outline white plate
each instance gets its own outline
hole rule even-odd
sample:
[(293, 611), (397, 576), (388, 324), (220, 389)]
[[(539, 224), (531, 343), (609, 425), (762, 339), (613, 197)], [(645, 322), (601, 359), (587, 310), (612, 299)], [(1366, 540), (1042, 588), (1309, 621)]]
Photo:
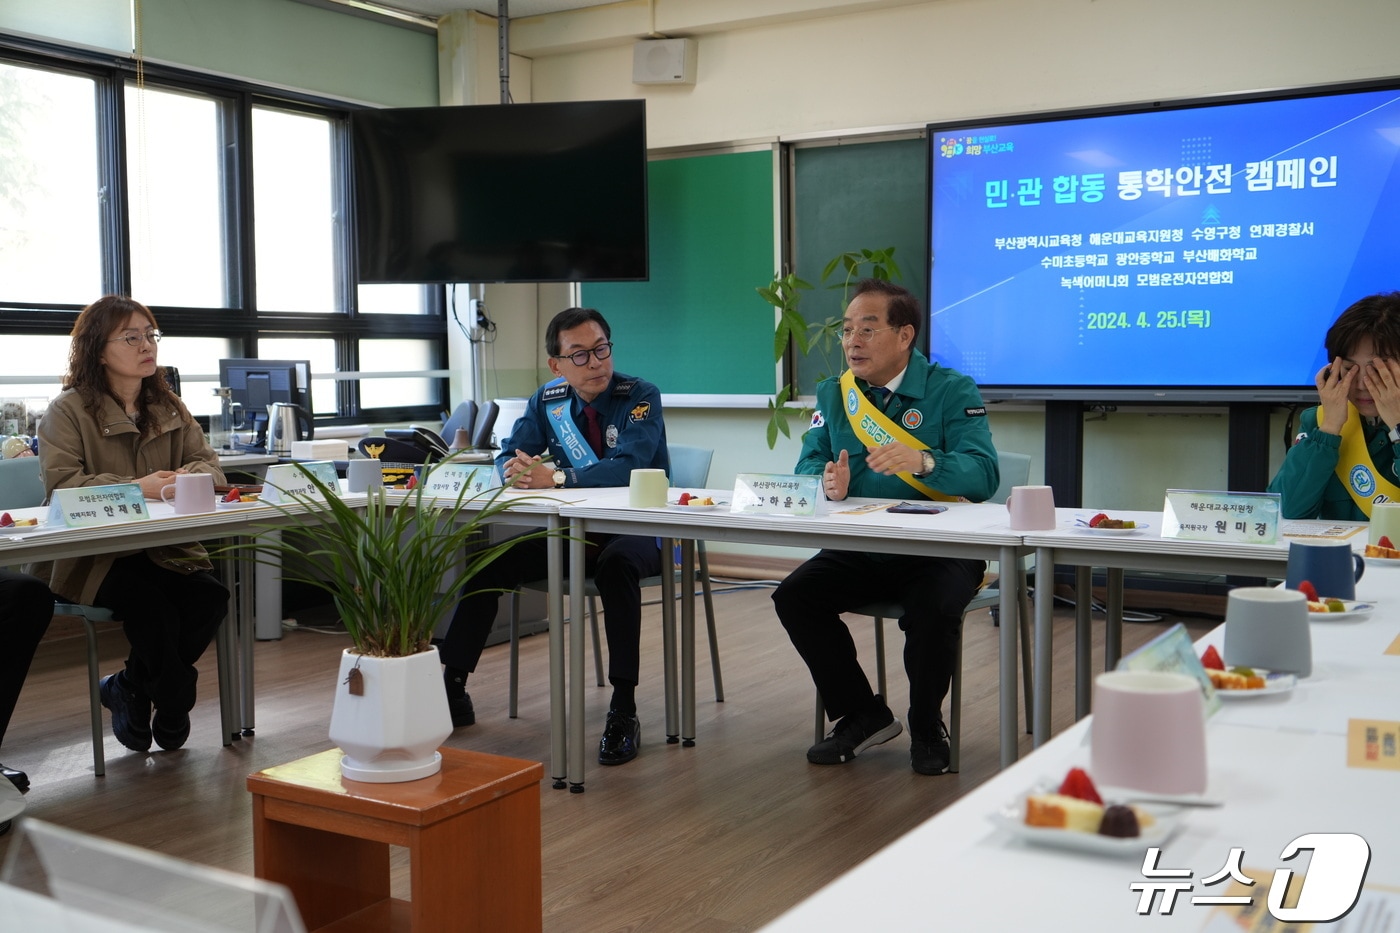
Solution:
[(729, 502), (719, 502), (709, 505), (682, 505), (675, 501), (668, 502), (669, 508), (687, 511), (709, 511), (722, 507), (729, 506)]
[(1279, 672), (1270, 672), (1260, 668), (1254, 668), (1255, 672), (1265, 677), (1265, 684), (1263, 688), (1248, 690), (1216, 690), (1215, 695), (1223, 699), (1238, 700), (1290, 692), (1296, 685), (1297, 679), (1294, 674)]
[[(1078, 831), (1029, 826), (1024, 823), (1025, 799), (1032, 792), (1026, 792), (1011, 803), (991, 815), (991, 819), (1010, 834), (1029, 843), (1097, 854), (1116, 855), (1141, 858), (1146, 847), (1163, 845), (1180, 827), (1180, 807), (1155, 804), (1133, 804), (1137, 808), (1150, 814), (1157, 820), (1137, 837), (1127, 838), (1112, 837)], [(1105, 798), (1107, 804), (1114, 803), (1111, 799)]]
[(1400, 567), (1400, 558), (1387, 558), (1366, 556), (1364, 559), (1367, 565)]
[(244, 502), (240, 501), (236, 502), (225, 502), (221, 500), (217, 503), (218, 509), (230, 509), (228, 510), (257, 506), (263, 503), (259, 500)]
[(1092, 534), (1103, 535), (1132, 535), (1148, 529), (1151, 527), (1149, 523), (1141, 523), (1132, 528), (1113, 528), (1091, 527), (1084, 525), (1076, 525), (1077, 530)]
[(1372, 603), (1349, 600), (1342, 600), (1346, 610), (1342, 612), (1308, 612), (1310, 621), (1326, 622), (1355, 620), (1363, 618), (1371, 614), (1376, 606)]

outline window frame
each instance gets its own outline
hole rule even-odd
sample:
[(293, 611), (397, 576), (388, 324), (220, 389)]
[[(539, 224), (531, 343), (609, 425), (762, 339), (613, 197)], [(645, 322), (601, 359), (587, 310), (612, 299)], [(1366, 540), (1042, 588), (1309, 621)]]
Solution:
[[(172, 335), (229, 338), (234, 356), (257, 357), (258, 338), (285, 337), (331, 338), (335, 343), (338, 372), (357, 372), (360, 338), (422, 339), (431, 343), (437, 370), (448, 368), (446, 286), (425, 286), (425, 314), (361, 314), (358, 307), (355, 245), (351, 224), (354, 213), (348, 116), (363, 105), (165, 65), (143, 64), (147, 87), (213, 97), (220, 102), (223, 121), (224, 230), (225, 307), (151, 306), (164, 331)], [(262, 312), (256, 302), (252, 149), (252, 114), (255, 107), (326, 117), (332, 122), (337, 312)], [(0, 37), (0, 62), (92, 78), (96, 88), (94, 114), (97, 124), (103, 290), (107, 293), (131, 294), (130, 216), (128, 211), (125, 89), (136, 77), (135, 61), (4, 35)], [(434, 382), (436, 402), (426, 405), (363, 409), (357, 379), (337, 380), (337, 416), (317, 419), (318, 424), (436, 420), (448, 406), (449, 379), (426, 376)], [(82, 305), (11, 302), (0, 290), (0, 333), (11, 335), (69, 334)], [(55, 370), (61, 373), (66, 361), (54, 360)]]

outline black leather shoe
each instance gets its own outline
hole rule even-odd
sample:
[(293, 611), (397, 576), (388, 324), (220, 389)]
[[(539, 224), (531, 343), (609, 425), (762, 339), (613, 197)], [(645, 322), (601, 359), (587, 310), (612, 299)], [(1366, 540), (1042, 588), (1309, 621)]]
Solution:
[(173, 750), (181, 748), (185, 743), (189, 735), (191, 726), (188, 713), (180, 713), (168, 714), (158, 710), (152, 721), (151, 729), (155, 741), (163, 750)]
[(454, 728), (474, 725), (475, 721), (474, 708), (469, 694), (464, 693), (457, 697), (448, 696), (448, 703), (452, 724)]
[(947, 773), (950, 766), (951, 755), (949, 733), (941, 719), (936, 724), (932, 736), (921, 736), (911, 731), (911, 767), (917, 773), (924, 775), (937, 775)]
[(149, 750), (152, 742), (151, 722), (152, 708), (150, 699), (127, 688), (124, 677), (119, 673), (104, 677), (100, 682), (99, 693), (102, 705), (111, 711), (113, 733), (122, 745), (132, 750), (142, 752)]
[(618, 765), (629, 762), (638, 755), (640, 744), (640, 722), (638, 717), (626, 715), (611, 709), (607, 715), (605, 729), (600, 743), (599, 760), (600, 765)]
[(9, 768), (0, 763), (0, 777), (7, 779), (22, 793), (27, 793), (30, 786), (30, 781), (28, 776), (25, 772), (15, 769)]

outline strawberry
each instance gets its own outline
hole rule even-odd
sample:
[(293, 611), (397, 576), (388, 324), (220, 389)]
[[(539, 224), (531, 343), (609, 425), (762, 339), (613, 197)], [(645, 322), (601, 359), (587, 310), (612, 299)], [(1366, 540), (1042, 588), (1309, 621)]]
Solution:
[(692, 497), (689, 493), (681, 493), (678, 499), (678, 505), (687, 505)]
[(1224, 670), (1223, 660), (1214, 646), (1209, 646), (1202, 655), (1201, 660), (1203, 667), (1207, 669)]
[(1101, 806), (1103, 802), (1089, 775), (1083, 769), (1075, 767), (1069, 770), (1058, 791), (1060, 794), (1092, 802)]
[(1093, 516), (1088, 522), (1089, 527), (1093, 528), (1098, 526), (1102, 521), (1108, 518), (1107, 514), (1100, 512)]
[(1298, 590), (1304, 594), (1307, 600), (1316, 602), (1319, 598), (1317, 590), (1310, 581), (1304, 580), (1299, 583)]
[(416, 474), (409, 476), (404, 488), (408, 490), (414, 490), (418, 485), (418, 478)]
[(232, 486), (222, 499), (225, 503), (241, 502), (241, 492), (238, 486)]
[(8, 527), (14, 525), (14, 520), (8, 511), (0, 515), (0, 527)]
[(1383, 535), (1378, 542), (1379, 546), (1389, 549), (1395, 549), (1395, 546), (1388, 536)]

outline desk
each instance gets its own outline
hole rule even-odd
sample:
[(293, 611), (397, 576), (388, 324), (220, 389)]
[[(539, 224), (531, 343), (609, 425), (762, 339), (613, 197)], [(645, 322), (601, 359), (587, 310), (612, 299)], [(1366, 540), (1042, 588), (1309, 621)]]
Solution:
[[(1345, 767), (1345, 717), (1396, 719), (1400, 658), (1380, 653), (1400, 631), (1400, 570), (1384, 569), (1363, 577), (1360, 596), (1380, 602), (1376, 613), (1362, 622), (1312, 624), (1315, 673), (1289, 694), (1230, 702), (1208, 725), (1209, 795), (1225, 801), (1219, 809), (1183, 809), (1181, 832), (1163, 848), (1160, 866), (1193, 869), (1197, 895), (1223, 895), (1222, 885), (1204, 889), (1199, 882), (1220, 869), (1232, 847), (1244, 848), (1243, 867), (1268, 870), (1297, 866), (1277, 858), (1285, 843), (1307, 832), (1356, 832), (1372, 846), (1366, 886), (1400, 887), (1400, 809), (1393, 806), (1397, 773)], [(1172, 916), (1137, 917), (1137, 895), (1127, 885), (1142, 881), (1143, 857), (1092, 856), (1024, 844), (995, 826), (988, 817), (1044, 777), (1058, 779), (1069, 766), (1088, 766), (1087, 719), (1073, 726), (826, 887), (764, 929), (772, 933), (808, 933), (813, 930), (946, 928), (951, 929), (1118, 931), (1136, 929), (1202, 931), (1215, 908), (1191, 905), (1189, 893), (1179, 898)], [(1198, 641), (1197, 648), (1222, 641), (1222, 626)], [(1370, 931), (1385, 925), (1363, 926), (1361, 907), (1347, 919)], [(1389, 692), (1366, 697), (1379, 683), (1390, 683)], [(1255, 905), (1263, 905), (1265, 892), (1255, 887)], [(1241, 929), (1231, 924), (1210, 929)]]
[[(784, 517), (674, 508), (644, 509), (629, 507), (627, 489), (592, 489), (585, 503), (561, 506), (560, 516), (569, 521), (571, 541), (571, 619), (583, 618), (582, 576), (584, 537), (589, 531), (700, 540), (935, 556), (951, 556), (1000, 561), (1002, 569), (1017, 567), (1022, 548), (1021, 533), (1006, 529), (1007, 513), (1003, 504), (950, 503), (948, 510), (935, 516), (900, 514), (878, 511), (855, 513), (862, 504), (889, 504), (891, 500), (859, 499), (819, 503), (818, 514), (811, 517)], [(1006, 766), (1017, 756), (1017, 648), (1019, 601), (1017, 586), (1001, 586), (999, 659), (1001, 760)], [(570, 666), (569, 782), (579, 788), (583, 783), (583, 626), (574, 625), (571, 631)], [(694, 739), (694, 631), (693, 586), (688, 586), (682, 613), (682, 739)], [(710, 490), (704, 494), (727, 498), (729, 491)]]

